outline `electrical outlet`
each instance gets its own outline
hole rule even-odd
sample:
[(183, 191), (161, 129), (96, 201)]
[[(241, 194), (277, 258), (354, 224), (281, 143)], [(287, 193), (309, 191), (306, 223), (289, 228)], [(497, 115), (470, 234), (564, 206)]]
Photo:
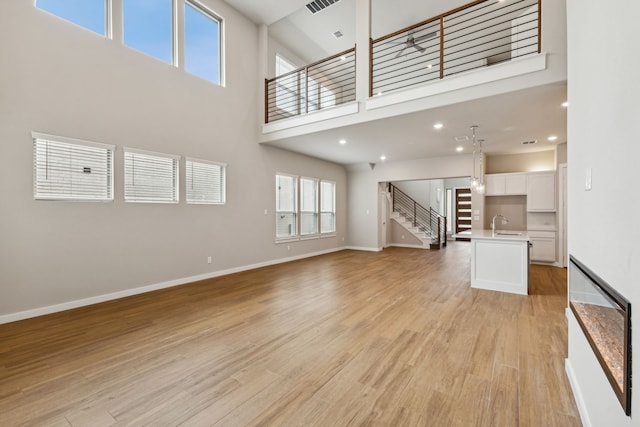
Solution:
[(210, 255), (207, 259), (207, 263), (210, 264), (212, 263), (212, 258)]

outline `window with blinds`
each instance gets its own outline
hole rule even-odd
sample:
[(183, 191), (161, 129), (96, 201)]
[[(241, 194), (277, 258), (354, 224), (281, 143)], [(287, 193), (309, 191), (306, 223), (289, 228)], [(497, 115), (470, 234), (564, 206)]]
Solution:
[(301, 236), (318, 234), (318, 212), (317, 208), (318, 204), (317, 195), (317, 180), (309, 178), (300, 178), (300, 232)]
[(225, 204), (225, 186), (226, 164), (201, 160), (186, 158), (186, 201), (190, 204)]
[(125, 148), (124, 156), (125, 202), (178, 203), (179, 198), (178, 194), (179, 156)]
[(336, 229), (335, 220), (335, 183), (330, 181), (321, 181), (320, 188), (320, 215), (321, 233), (335, 233)]
[(297, 187), (297, 177), (286, 175), (276, 175), (276, 239), (285, 239), (297, 236), (297, 203), (296, 199)]
[(40, 200), (109, 201), (113, 201), (113, 160), (114, 146), (68, 138), (42, 134), (33, 132), (32, 134), (33, 142), (34, 198)]

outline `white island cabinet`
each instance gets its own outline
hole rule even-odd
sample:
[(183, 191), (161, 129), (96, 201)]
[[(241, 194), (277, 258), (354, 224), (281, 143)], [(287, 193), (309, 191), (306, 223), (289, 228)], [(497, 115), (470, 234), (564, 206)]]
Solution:
[(529, 238), (526, 231), (507, 231), (495, 233), (490, 230), (474, 230), (465, 237), (471, 238), (471, 287), (490, 290), (526, 295), (528, 294), (529, 275)]

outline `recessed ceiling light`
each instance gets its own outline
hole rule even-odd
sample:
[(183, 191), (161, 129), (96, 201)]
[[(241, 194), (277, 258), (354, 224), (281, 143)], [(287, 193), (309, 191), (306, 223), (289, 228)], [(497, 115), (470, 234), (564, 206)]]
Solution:
[(428, 64), (427, 67), (429, 69), (430, 69), (434, 66), (432, 64)]
[(465, 149), (461, 146), (458, 146), (456, 149), (457, 152), (461, 152)]
[(377, 96), (381, 96), (382, 94), (382, 92), (378, 92), (377, 95)]
[(343, 145), (347, 143), (348, 142), (344, 139), (340, 139), (342, 140), (339, 140), (339, 143)]
[(345, 61), (346, 60), (346, 56), (344, 55), (343, 54), (340, 58), (341, 61)]
[(434, 129), (440, 130), (439, 129), (443, 128), (443, 124), (441, 123), (437, 123), (433, 125)]
[(556, 135), (552, 135), (547, 138), (549, 141), (553, 141), (557, 140), (558, 137)]
[(384, 161), (385, 159), (386, 161), (386, 157), (387, 156), (384, 155), (380, 156), (380, 160)]
[(569, 103), (566, 101), (561, 104), (563, 108), (564, 106), (565, 108), (568, 107)]

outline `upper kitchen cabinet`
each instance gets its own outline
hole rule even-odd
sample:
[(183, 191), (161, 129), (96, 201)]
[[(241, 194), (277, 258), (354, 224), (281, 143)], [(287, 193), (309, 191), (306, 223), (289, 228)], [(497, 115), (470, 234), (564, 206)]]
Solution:
[(541, 172), (539, 173), (529, 173), (527, 177), (527, 211), (536, 212), (556, 212), (556, 176), (555, 172)]
[(486, 187), (486, 195), (489, 196), (514, 195), (527, 195), (527, 174), (523, 173), (508, 173), (506, 174), (493, 174), (485, 175)]

